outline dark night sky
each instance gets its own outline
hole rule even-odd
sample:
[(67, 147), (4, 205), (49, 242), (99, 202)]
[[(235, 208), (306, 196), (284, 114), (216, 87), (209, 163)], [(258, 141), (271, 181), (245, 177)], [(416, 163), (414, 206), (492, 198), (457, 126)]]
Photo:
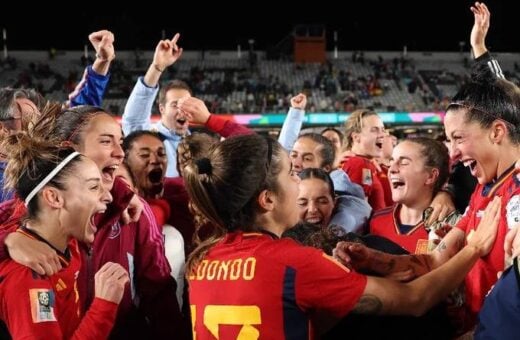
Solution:
[[(244, 0), (242, 6), (232, 8), (221, 2), (206, 6), (196, 2), (177, 8), (174, 4), (163, 6), (158, 2), (150, 2), (150, 8), (100, 9), (101, 2), (92, 2), (88, 5), (81, 4), (85, 9), (72, 16), (60, 17), (56, 14), (48, 14), (49, 9), (39, 4), (29, 10), (0, 14), (0, 27), (7, 28), (9, 49), (46, 49), (52, 46), (59, 49), (81, 49), (91, 31), (106, 28), (116, 33), (116, 49), (132, 49), (137, 46), (143, 49), (153, 49), (160, 38), (163, 28), (169, 37), (178, 31), (182, 34), (180, 45), (187, 49), (235, 49), (238, 43), (245, 49), (249, 38), (255, 39), (255, 48), (265, 49), (275, 45), (290, 34), (295, 24), (323, 24), (327, 27), (328, 49), (332, 49), (332, 32), (337, 30), (340, 50), (400, 50), (406, 43), (408, 50), (455, 51), (459, 49), (459, 41), (464, 40), (469, 44), (469, 34), (473, 20), (469, 7), (472, 2), (464, 0), (438, 1), (425, 1), (409, 0), (398, 2), (378, 2), (364, 0), (346, 1), (342, 6), (348, 10), (340, 11), (328, 1), (314, 1), (314, 6), (284, 3), (292, 10), (282, 10), (263, 1)], [(518, 26), (520, 15), (515, 0), (487, 1), (492, 14), (487, 44), (494, 51), (520, 51), (520, 30)], [(200, 11), (204, 11), (204, 16), (212, 15), (215, 19), (203, 22)], [(241, 13), (233, 16), (230, 12)]]

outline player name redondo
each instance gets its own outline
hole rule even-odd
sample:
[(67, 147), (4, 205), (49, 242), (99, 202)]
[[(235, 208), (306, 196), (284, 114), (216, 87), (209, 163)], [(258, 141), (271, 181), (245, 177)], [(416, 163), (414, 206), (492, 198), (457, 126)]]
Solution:
[(240, 280), (251, 280), (255, 277), (256, 262), (256, 258), (252, 257), (249, 257), (244, 259), (216, 260), (203, 260), (197, 267), (196, 272), (189, 276), (189, 280), (227, 280), (231, 281)]

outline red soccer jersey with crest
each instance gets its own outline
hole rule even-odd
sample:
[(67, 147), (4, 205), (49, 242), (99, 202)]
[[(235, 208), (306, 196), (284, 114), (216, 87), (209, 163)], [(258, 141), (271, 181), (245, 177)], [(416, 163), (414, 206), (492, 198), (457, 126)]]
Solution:
[(378, 176), (376, 167), (370, 159), (360, 156), (348, 156), (343, 161), (342, 168), (348, 175), (352, 182), (356, 183), (362, 186), (369, 203), (373, 210), (376, 211), (385, 207), (384, 191), (382, 185)]
[(210, 250), (189, 277), (191, 313), (194, 335), (194, 339), (312, 339), (316, 327), (325, 326), (324, 321), (329, 326), (347, 314), (356, 304), (364, 291), (367, 280), (365, 276), (350, 271), (322, 252), (314, 248), (304, 247), (289, 239), (278, 239), (274, 236), (264, 233), (249, 233), (235, 232), (228, 235)]
[(479, 259), (465, 278), (466, 304), (469, 309), (471, 321), (475, 321), (476, 314), (480, 311), (485, 297), (497, 280), (497, 273), (504, 270), (505, 266), (505, 261), (504, 242), (507, 231), (516, 224), (520, 222), (520, 174), (516, 172), (513, 165), (494, 182), (484, 185), (477, 185), (476, 189), (471, 198), (468, 208), (463, 217), (456, 227), (462, 229), (467, 236), (472, 230), (476, 229), (484, 211), (490, 201), (496, 196), (500, 196), (502, 201), (501, 210), (501, 218), (499, 224), (497, 237), (494, 245), (490, 253), (485, 257)]
[[(0, 317), (6, 324), (13, 339), (29, 338), (34, 339), (84, 339), (107, 338), (113, 326), (118, 307), (115, 303), (95, 298), (83, 320), (81, 314), (79, 297), (76, 282), (81, 263), (77, 242), (74, 240), (69, 244), (70, 256), (69, 260), (60, 254), (63, 269), (50, 277), (38, 275), (30, 269), (11, 260), (6, 260), (0, 263)], [(32, 236), (28, 231), (21, 231), (28, 236)]]
[(400, 223), (399, 213), (401, 205), (398, 204), (375, 212), (369, 223), (371, 234), (382, 236), (389, 239), (398, 244), (405, 249), (411, 254), (427, 254), (429, 247), (428, 234), (422, 221), (415, 225), (407, 233), (402, 233), (399, 227)]

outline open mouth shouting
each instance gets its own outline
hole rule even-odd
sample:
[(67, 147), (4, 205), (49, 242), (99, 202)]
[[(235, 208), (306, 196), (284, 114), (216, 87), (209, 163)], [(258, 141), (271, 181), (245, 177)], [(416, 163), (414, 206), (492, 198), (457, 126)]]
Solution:
[(402, 187), (406, 184), (405, 183), (402, 179), (398, 178), (391, 178), (391, 184), (393, 189), (397, 189)]
[(148, 173), (148, 177), (149, 181), (153, 184), (161, 184), (163, 179), (163, 173), (162, 169), (158, 168), (155, 168)]
[(115, 173), (119, 166), (119, 164), (114, 164), (103, 168), (102, 170), (102, 174), (103, 182), (108, 184), (112, 184), (114, 181), (115, 177)]

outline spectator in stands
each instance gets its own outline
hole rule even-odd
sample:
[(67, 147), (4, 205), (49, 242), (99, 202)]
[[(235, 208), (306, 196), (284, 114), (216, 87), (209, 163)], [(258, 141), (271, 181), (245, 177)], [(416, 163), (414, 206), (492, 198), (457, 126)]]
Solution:
[(181, 57), (183, 49), (176, 44), (180, 36), (178, 32), (171, 40), (167, 39), (159, 41), (156, 47), (153, 59), (144, 77), (139, 77), (126, 104), (122, 120), (123, 131), (127, 135), (134, 131), (141, 130), (155, 130), (163, 136), (168, 162), (166, 177), (178, 177), (176, 162), (177, 147), (182, 138), (190, 134), (188, 127), (188, 119), (183, 111), (178, 108), (178, 99), (191, 96), (191, 90), (185, 82), (178, 80), (174, 80), (161, 88), (159, 95), (159, 110), (161, 114), (161, 120), (152, 126), (151, 119), (152, 107), (159, 88), (159, 79), (164, 71)]
[[(290, 161), (280, 144), (257, 135), (232, 137), (220, 143), (206, 156), (185, 167), (185, 177), (190, 197), (199, 211), (216, 226), (215, 233), (193, 252), (188, 261), (188, 275), (190, 283), (190, 300), (194, 333), (203, 338), (215, 336), (232, 337), (238, 331), (256, 338), (312, 338), (314, 334), (322, 332), (348, 313), (379, 314), (421, 314), (456, 287), (479, 257), (487, 254), (496, 233), (496, 217), (499, 204), (495, 204), (465, 248), (446, 265), (413, 282), (405, 284), (386, 279), (369, 277), (350, 271), (328, 258), (319, 250), (301, 246), (291, 240), (279, 239), (282, 233), (296, 223), (298, 219), (296, 201), (299, 180), (291, 169)], [(216, 326), (211, 328), (206, 321), (211, 318)], [(224, 270), (229, 265), (237, 271)]]
[(290, 153), (290, 157), (293, 169), (298, 174), (306, 168), (320, 168), (329, 174), (332, 180), (336, 194), (341, 195), (346, 195), (348, 199), (342, 200), (331, 222), (330, 223), (341, 225), (348, 231), (362, 232), (363, 227), (371, 213), (371, 209), (365, 200), (363, 192), (360, 186), (351, 182), (347, 174), (341, 169), (332, 169), (333, 164), (335, 157), (334, 148), (331, 142), (320, 134), (314, 133), (305, 133), (299, 137)]
[(28, 217), (15, 225), (17, 233), (38, 243), (46, 244), (57, 251), (63, 268), (52, 276), (42, 276), (10, 259), (1, 262), (0, 269), (2, 280), (0, 287), (0, 318), (6, 322), (11, 337), (15, 339), (48, 337), (55, 339), (86, 338), (108, 338), (116, 318), (118, 305), (122, 298), (125, 286), (129, 279), (128, 272), (119, 264), (107, 263), (95, 274), (95, 297), (88, 310), (84, 314), (79, 301), (76, 280), (81, 264), (78, 242), (91, 243), (94, 239), (95, 228), (92, 222), (96, 214), (104, 212), (112, 198), (102, 185), (101, 174), (94, 162), (70, 148), (57, 147), (39, 135), (16, 132), (4, 140), (2, 149), (7, 150), (9, 160), (5, 174), (7, 187), (14, 190), (27, 207)]
[[(497, 275), (510, 265), (512, 259), (504, 252), (504, 240), (507, 230), (516, 229), (520, 218), (520, 183), (514, 167), (515, 163), (520, 157), (520, 114), (520, 90), (512, 83), (506, 80), (497, 78), (486, 65), (477, 65), (472, 80), (461, 88), (448, 107), (444, 122), (446, 133), (450, 141), (452, 159), (460, 160), (464, 165), (470, 167), (472, 175), (476, 177), (479, 183), (471, 199), (469, 207), (461, 221), (445, 237), (433, 253), (424, 256), (424, 262), (415, 264), (411, 263), (409, 258), (396, 259), (394, 270), (413, 268), (417, 274), (437, 267), (458, 251), (469, 235), (482, 226), (478, 224), (481, 219), (482, 210), (491, 204), (493, 198), (501, 203), (499, 228), (497, 240), (489, 256), (482, 260), (470, 272), (465, 280), (467, 315), (467, 326), (471, 328), (475, 325), (475, 318), (482, 305), (485, 296), (497, 279)], [(341, 244), (340, 252), (345, 249)]]

